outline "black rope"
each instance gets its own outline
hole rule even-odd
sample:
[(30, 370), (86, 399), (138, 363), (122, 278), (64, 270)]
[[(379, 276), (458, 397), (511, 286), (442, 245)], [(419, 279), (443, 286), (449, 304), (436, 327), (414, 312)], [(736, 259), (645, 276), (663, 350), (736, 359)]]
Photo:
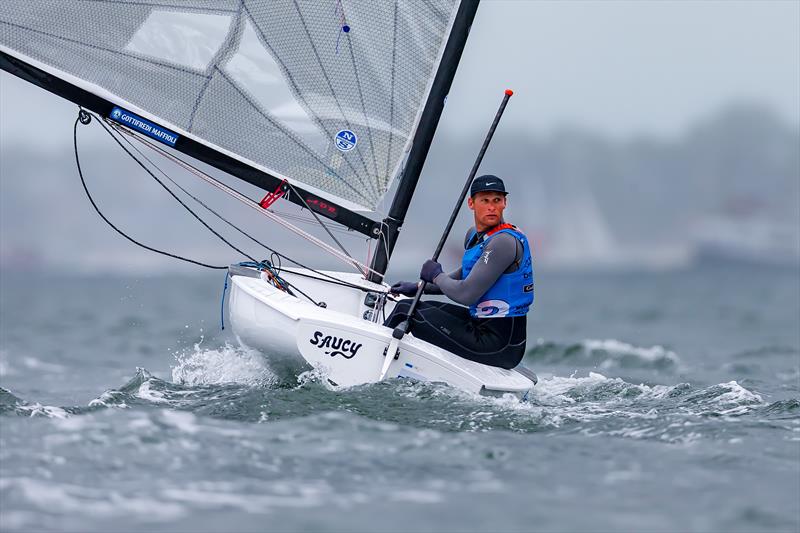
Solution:
[(80, 162), (77, 144), (77, 127), (79, 122), (88, 124), (83, 117), (89, 116), (85, 111), (81, 110), (81, 113), (74, 123), (73, 131), (74, 151), (78, 173), (85, 192), (91, 204), (100, 217), (114, 230), (128, 240), (136, 245), (153, 252), (200, 266), (212, 269), (227, 269), (227, 266), (215, 266), (180, 256), (148, 246), (134, 239), (125, 233), (116, 226), (102, 213), (92, 197), (89, 191), (84, 178)]
[[(278, 271), (274, 271), (272, 264), (268, 261), (258, 261), (233, 245), (212, 228), (190, 208), (149, 169), (128, 150), (102, 121), (100, 121), (101, 126), (134, 161), (138, 164), (154, 179), (177, 201), (210, 231), (229, 246), (249, 259), (260, 269), (269, 271), (277, 280), (276, 287), (294, 296), (292, 289), (296, 291), (319, 307), (320, 303), (315, 300), (296, 286), (281, 278)], [(129, 142), (125, 137), (122, 138), (147, 161), (181, 190), (221, 219), (247, 236), (247, 234), (225, 219), (173, 180), (161, 169)], [(83, 123), (89, 124), (78, 118)]]
[(103, 128), (120, 147), (164, 189), (185, 209), (206, 228), (227, 245), (234, 250), (252, 261), (257, 262), (257, 260), (245, 252), (239, 249), (210, 226), (188, 206), (170, 189), (145, 165), (130, 152), (111, 131), (103, 121), (99, 121)]
[[(316, 276), (291, 271), (292, 274), (354, 289), (367, 293), (376, 291), (355, 284), (340, 280), (328, 274), (309, 267), (267, 246), (236, 226), (168, 176), (163, 170), (146, 156), (125, 137), (121, 136), (137, 153), (179, 189), (203, 207), (225, 223), (243, 235), (270, 252), (274, 257), (283, 258), (300, 267), (328, 279), (322, 279)], [(119, 140), (97, 115), (94, 115), (111, 138), (141, 167), (155, 180), (177, 201), (211, 232), (229, 246), (252, 261), (252, 266), (262, 269), (266, 269), (288, 288), (293, 289), (316, 305), (320, 304), (296, 286), (290, 283), (279, 276), (281, 268), (279, 259), (277, 269), (273, 266), (276, 261), (258, 261), (232, 244), (211, 227), (189, 207), (127, 148)], [(138, 242), (130, 237), (115, 226), (102, 214), (92, 198), (84, 180), (78, 156), (77, 145), (77, 123), (90, 124), (92, 114), (82, 109), (74, 126), (74, 142), (76, 161), (80, 177), (89, 200), (103, 220), (124, 237), (137, 245), (154, 252), (209, 268), (218, 269), (227, 269), (228, 267), (210, 265), (158, 250)], [(309, 209), (314, 215), (313, 210)]]
[[(337, 238), (336, 238), (328, 227), (320, 218), (313, 209), (311, 209), (303, 196), (297, 193), (297, 191), (291, 183), (287, 181), (287, 183), (291, 189), (302, 201), (305, 206), (318, 222), (344, 253), (349, 259), (353, 260), (352, 256)], [(353, 263), (360, 272), (366, 277), (366, 272), (360, 267), (357, 264)]]
[[(79, 175), (85, 191), (91, 203), (102, 219), (121, 235), (138, 246), (163, 255), (213, 269), (228, 269), (228, 266), (214, 266), (165, 252), (140, 243), (123, 232), (107, 219), (99, 209), (88, 190), (80, 164), (77, 146), (77, 122), (87, 125), (91, 122), (90, 114), (82, 109), (74, 125), (73, 137), (76, 160)], [(181, 200), (142, 163), (132, 153), (128, 151), (102, 122), (101, 124), (105, 130), (126, 152), (132, 158), (185, 208), (206, 227), (235, 250), (239, 251), (236, 247), (231, 244), (209, 226)], [(260, 269), (269, 271), (277, 280), (276, 286), (294, 296), (290, 288), (292, 288), (317, 306), (322, 305), (307, 294), (279, 276), (278, 272), (273, 272), (273, 268), (269, 261), (257, 261), (246, 254), (240, 251), (243, 255), (252, 260), (254, 266)], [(277, 284), (285, 285), (281, 287)]]
[[(266, 245), (235, 225), (177, 183), (168, 176), (165, 172), (144, 155), (141, 156), (147, 161), (177, 187), (186, 194), (222, 221), (252, 241), (276, 256), (286, 260), (295, 265), (328, 279), (322, 279), (312, 276), (301, 274), (293, 271), (292, 274), (319, 280), (325, 282), (348, 287), (359, 290), (362, 292), (376, 292), (358, 285), (343, 281), (326, 273), (312, 268)], [(155, 149), (147, 140), (143, 140), (150, 148)], [(184, 164), (190, 166), (184, 161), (176, 156), (173, 156)], [(134, 147), (137, 152), (141, 154), (139, 150)], [(253, 260), (254, 264), (259, 262)], [(309, 207), (309, 211), (314, 212)], [(308, 222), (313, 223), (310, 219)]]

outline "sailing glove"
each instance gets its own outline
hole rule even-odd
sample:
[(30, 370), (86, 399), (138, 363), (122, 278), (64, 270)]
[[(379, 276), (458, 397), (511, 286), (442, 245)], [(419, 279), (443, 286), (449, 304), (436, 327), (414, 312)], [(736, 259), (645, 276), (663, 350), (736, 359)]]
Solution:
[(437, 262), (429, 258), (423, 265), (420, 274), (420, 278), (429, 283), (433, 283), (434, 279), (443, 272), (442, 266)]
[(400, 281), (391, 286), (390, 293), (395, 294), (400, 294), (406, 296), (415, 296), (418, 288), (418, 282), (412, 282)]

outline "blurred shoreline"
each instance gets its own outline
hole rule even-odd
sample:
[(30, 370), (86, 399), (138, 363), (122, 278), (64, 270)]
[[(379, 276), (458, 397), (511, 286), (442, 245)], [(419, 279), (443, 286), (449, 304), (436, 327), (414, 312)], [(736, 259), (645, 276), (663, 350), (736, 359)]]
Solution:
[[(727, 107), (696, 123), (680, 137), (666, 140), (642, 135), (622, 142), (576, 129), (562, 129), (541, 138), (522, 131), (504, 131), (487, 155), (480, 172), (502, 175), (510, 191), (506, 220), (520, 226), (533, 242), (538, 267), (554, 270), (676, 270), (699, 264), (724, 262), (799, 266), (800, 257), (800, 129), (761, 106), (751, 104)], [(0, 173), (0, 266), (3, 270), (54, 269), (81, 272), (138, 272), (185, 271), (170, 260), (136, 248), (108, 228), (90, 207), (78, 178), (71, 146), (50, 154), (4, 137)], [(151, 246), (220, 266), (237, 261), (235, 255), (200, 226), (134, 163), (102, 137), (88, 130), (79, 145), (89, 189), (103, 212), (126, 233)], [(391, 270), (413, 270), (429, 255), (448, 216), (456, 184), (467, 171), (477, 143), (476, 135), (450, 135), (444, 130), (436, 137), (393, 256)], [(315, 268), (339, 270), (343, 267), (303, 241), (205, 186), (181, 170), (166, 165), (164, 169), (234, 223), (277, 250)], [(459, 263), (464, 229), (471, 226), (471, 212), (463, 206), (442, 257), (443, 265)], [(270, 256), (202, 210), (203, 218), (253, 256)], [(356, 259), (366, 261), (367, 243), (358, 233), (341, 231), (341, 239)], [(331, 241), (308, 214), (290, 205), (279, 205), (277, 210), (308, 219), (299, 225), (327, 242)], [(219, 177), (254, 199), (264, 193), (260, 190), (219, 173)]]

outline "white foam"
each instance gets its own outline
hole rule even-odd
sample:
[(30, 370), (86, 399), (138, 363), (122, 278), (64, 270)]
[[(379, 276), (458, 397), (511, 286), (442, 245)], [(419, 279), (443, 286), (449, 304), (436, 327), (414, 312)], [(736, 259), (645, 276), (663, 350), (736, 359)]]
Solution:
[[(533, 389), (535, 396), (540, 403), (544, 403), (567, 404), (575, 403), (575, 399), (565, 395), (577, 387), (590, 386), (609, 381), (610, 379), (599, 373), (590, 372), (588, 377), (562, 377), (554, 376), (549, 379), (541, 379), (537, 385)], [(616, 381), (623, 382), (617, 378)]]
[(762, 405), (764, 402), (761, 396), (739, 385), (737, 380), (715, 386), (727, 391), (714, 398), (713, 403), (717, 406), (723, 409), (716, 411), (717, 414), (730, 416), (744, 414), (752, 410), (754, 405)]
[(330, 390), (341, 390), (345, 387), (334, 387), (327, 378), (331, 370), (321, 365), (318, 365), (310, 370), (304, 371), (297, 376), (297, 385), (294, 389), (299, 389), (310, 384), (320, 384)]
[(37, 403), (32, 405), (17, 405), (17, 410), (24, 412), (28, 412), (30, 417), (35, 417), (40, 416), (48, 418), (52, 418), (63, 419), (69, 417), (70, 415), (67, 411), (60, 407), (52, 406), (45, 406)]
[(96, 398), (90, 401), (88, 405), (90, 407), (100, 407), (123, 408), (128, 408), (128, 405), (123, 401), (117, 401), (117, 397), (125, 397), (123, 392), (112, 390), (103, 392), (98, 398)]
[(728, 391), (716, 397), (715, 402), (721, 405), (727, 405), (734, 404), (738, 405), (745, 404), (763, 403), (762, 397), (758, 394), (753, 392), (738, 384), (736, 380), (717, 385), (717, 386), (727, 390)]
[(216, 349), (201, 349), (199, 342), (191, 353), (175, 355), (177, 363), (172, 369), (172, 379), (174, 383), (189, 385), (213, 385), (234, 383), (258, 386), (269, 385), (275, 381), (275, 377), (269, 368), (265, 359), (258, 351), (244, 347), (235, 347), (227, 343), (223, 347)]
[(56, 484), (29, 478), (11, 478), (9, 479), (0, 479), (0, 489), (15, 489), (39, 509), (51, 513), (59, 511), (99, 517), (122, 516), (133, 514), (150, 521), (164, 521), (177, 519), (185, 514), (182, 505), (165, 501), (161, 499), (139, 498), (128, 496), (123, 497), (115, 493), (108, 494), (105, 490), (66, 484)]
[(648, 348), (639, 347), (614, 339), (597, 340), (593, 339), (585, 339), (581, 344), (587, 353), (597, 350), (601, 350), (607, 352), (611, 358), (605, 361), (603, 365), (606, 368), (610, 367), (618, 360), (624, 357), (632, 357), (645, 362), (653, 363), (661, 361), (667, 361), (678, 366), (682, 362), (675, 352), (666, 349), (658, 344)]
[[(605, 419), (624, 419), (635, 421), (633, 425), (610, 431), (602, 430), (599, 433), (635, 439), (658, 438), (677, 443), (689, 444), (701, 438), (701, 433), (686, 431), (689, 426), (702, 425), (693, 418), (711, 413), (722, 415), (738, 415), (746, 413), (763, 404), (762, 397), (733, 381), (693, 390), (689, 384), (661, 385), (630, 384), (619, 378), (608, 378), (592, 371), (587, 377), (563, 377), (555, 376), (541, 379), (533, 391), (529, 402), (520, 402), (512, 397), (494, 398), (480, 397), (480, 402), (490, 404), (498, 411), (514, 411), (541, 426), (559, 427), (568, 422), (584, 423)], [(477, 410), (465, 418), (465, 430), (485, 430), (493, 418), (484, 410)], [(677, 417), (681, 420), (664, 428), (662, 424), (650, 422), (665, 417)], [(590, 425), (582, 428), (581, 432), (592, 436), (597, 431)], [(653, 400), (663, 400), (664, 408), (660, 410), (651, 405)], [(666, 429), (674, 429), (674, 434), (667, 433)]]
[(192, 413), (180, 411), (166, 410), (161, 413), (162, 419), (171, 426), (183, 432), (191, 434), (197, 433), (200, 429), (197, 423), (197, 419)]
[(299, 494), (287, 495), (281, 495), (251, 494), (215, 491), (196, 488), (178, 489), (167, 489), (163, 491), (163, 495), (171, 500), (194, 504), (206, 508), (230, 508), (239, 509), (245, 512), (260, 514), (266, 512), (272, 507), (304, 508), (322, 505), (327, 501), (322, 492), (311, 487), (304, 487)]

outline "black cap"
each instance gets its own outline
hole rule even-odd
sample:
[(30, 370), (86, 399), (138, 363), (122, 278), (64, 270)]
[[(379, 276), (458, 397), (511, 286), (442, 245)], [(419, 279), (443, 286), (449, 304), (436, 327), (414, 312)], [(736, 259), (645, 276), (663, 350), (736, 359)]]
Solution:
[(473, 180), (470, 191), (470, 196), (474, 196), (476, 193), (486, 191), (492, 191), (507, 194), (503, 181), (498, 177), (494, 175), (482, 175)]

